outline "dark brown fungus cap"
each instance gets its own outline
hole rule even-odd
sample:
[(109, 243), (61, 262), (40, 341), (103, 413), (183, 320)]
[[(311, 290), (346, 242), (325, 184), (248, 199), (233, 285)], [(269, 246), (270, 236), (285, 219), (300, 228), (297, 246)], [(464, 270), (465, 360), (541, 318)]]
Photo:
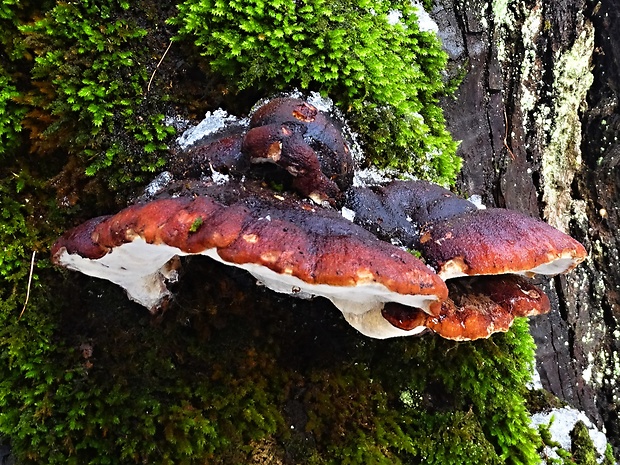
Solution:
[(362, 187), (354, 187), (347, 192), (345, 206), (355, 212), (355, 217), (354, 221), (384, 240), (398, 240), (404, 246), (413, 248), (418, 247), (420, 228), (429, 222), (447, 218), (455, 215), (477, 210), (476, 206), (470, 202), (457, 196), (440, 186), (424, 181), (394, 181), (384, 186)]
[(239, 175), (245, 173), (249, 168), (249, 160), (241, 151), (242, 144), (246, 129), (242, 126), (234, 126), (224, 131), (211, 135), (196, 145), (174, 154), (170, 161), (170, 170), (176, 179), (198, 179), (204, 175), (209, 176), (214, 171)]
[(160, 199), (129, 207), (112, 216), (87, 222), (64, 235), (53, 247), (53, 260), (56, 264), (94, 276), (107, 279), (125, 288), (130, 298), (153, 310), (169, 295), (164, 282), (175, 277), (171, 260), (178, 256), (197, 254), (206, 255), (223, 263), (247, 270), (270, 289), (295, 295), (314, 295), (327, 297), (345, 314), (361, 314), (381, 308), (384, 302), (394, 301), (436, 314), (439, 310), (439, 303), (447, 297), (447, 288), (440, 278), (412, 255), (382, 241), (333, 212), (296, 199), (292, 196), (286, 197), (247, 183), (243, 185), (230, 182), (222, 186), (206, 184), (190, 196)]
[(550, 308), (549, 300), (543, 292), (524, 278), (512, 275), (493, 276), (455, 279), (448, 283), (450, 298), (443, 302), (439, 316), (433, 316), (416, 309), (388, 302), (382, 310), (382, 316), (395, 327), (403, 331), (418, 333), (428, 329), (447, 339), (462, 341), (486, 338), (497, 332), (507, 332), (516, 317), (524, 317), (547, 313)]
[(242, 149), (252, 163), (271, 163), (285, 170), (291, 177), (291, 187), (296, 191), (318, 203), (338, 198), (341, 193), (338, 185), (323, 173), (319, 160), (315, 152), (304, 139), (302, 135), (294, 132), (285, 126), (277, 125), (266, 125), (249, 130), (244, 140)]
[(514, 211), (499, 209), (485, 209), (465, 213), (429, 223), (423, 226), (420, 235), (419, 247), (424, 258), (444, 279), (462, 276), (514, 273), (526, 275), (540, 274), (553, 275), (569, 271), (586, 258), (587, 254), (585, 248), (576, 240), (543, 222)]
[[(336, 187), (339, 193), (352, 185), (354, 164), (348, 147), (339, 130), (331, 120), (312, 105), (300, 99), (288, 98), (277, 98), (258, 108), (251, 118), (249, 131), (243, 149), (254, 161), (268, 161), (274, 163), (288, 171), (290, 175), (296, 178), (309, 178), (307, 182), (299, 182), (295, 188), (305, 195), (312, 195), (318, 198), (332, 198), (331, 191)], [(309, 185), (320, 183), (312, 192), (308, 192)]]
[(384, 241), (396, 240), (406, 247), (411, 247), (417, 240), (419, 228), (404, 211), (397, 206), (390, 205), (383, 194), (383, 187), (359, 187), (355, 186), (347, 191), (344, 205), (355, 213), (353, 221), (366, 229)]

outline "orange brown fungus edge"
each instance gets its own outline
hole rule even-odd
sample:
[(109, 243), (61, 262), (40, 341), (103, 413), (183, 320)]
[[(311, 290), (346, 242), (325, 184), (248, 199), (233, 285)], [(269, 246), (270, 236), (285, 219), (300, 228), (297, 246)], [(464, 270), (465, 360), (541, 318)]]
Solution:
[(494, 333), (508, 331), (516, 317), (526, 317), (547, 313), (550, 309), (549, 299), (543, 292), (527, 280), (515, 275), (503, 275), (483, 277), (453, 279), (448, 285), (451, 297), (442, 303), (440, 315), (432, 316), (418, 310), (391, 303), (386, 304), (382, 312), (383, 317), (399, 330), (418, 332), (428, 329), (447, 339), (465, 341), (487, 338)]

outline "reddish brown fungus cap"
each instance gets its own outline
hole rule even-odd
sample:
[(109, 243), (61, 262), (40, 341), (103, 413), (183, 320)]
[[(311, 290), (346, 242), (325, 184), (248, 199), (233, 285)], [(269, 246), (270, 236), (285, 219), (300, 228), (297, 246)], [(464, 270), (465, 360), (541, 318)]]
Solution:
[(163, 282), (166, 275), (161, 271), (175, 255), (204, 254), (226, 264), (246, 269), (269, 287), (279, 292), (302, 292), (328, 297), (344, 312), (360, 312), (377, 303), (391, 300), (423, 307), (429, 311), (437, 307), (432, 304), (447, 298), (447, 290), (442, 280), (412, 255), (378, 239), (363, 229), (349, 222), (336, 213), (259, 187), (230, 183), (223, 186), (209, 184), (191, 196), (159, 199), (129, 207), (112, 216), (88, 222), (67, 233), (57, 241), (52, 250), (54, 263), (112, 281), (126, 288), (130, 297), (149, 308), (155, 307), (166, 292)]
[[(250, 121), (250, 128), (244, 142), (243, 150), (253, 159), (273, 162), (283, 167), (293, 176), (301, 178), (308, 177), (321, 184), (314, 189), (320, 194), (320, 189), (332, 189), (331, 182), (339, 191), (343, 191), (352, 185), (354, 164), (348, 146), (343, 138), (339, 129), (331, 119), (312, 105), (300, 99), (290, 98), (276, 98), (256, 110)], [(299, 190), (305, 195), (309, 195), (302, 189), (307, 189), (310, 183)]]
[(585, 248), (576, 240), (543, 222), (514, 211), (499, 209), (486, 209), (469, 212), (442, 220), (434, 221), (423, 226), (420, 234), (419, 247), (428, 264), (437, 270), (438, 274), (445, 279), (468, 275), (515, 273), (529, 275), (538, 273), (552, 275), (568, 271), (584, 260), (587, 254)]
[(427, 328), (444, 338), (462, 341), (486, 338), (497, 332), (507, 332), (516, 317), (524, 317), (547, 313), (550, 308), (549, 298), (543, 292), (527, 280), (516, 275), (503, 275), (468, 278), (461, 278), (450, 281), (448, 285), (450, 298), (442, 303), (440, 315), (432, 316), (420, 310), (393, 303), (387, 303), (382, 311), (384, 318), (397, 328), (407, 331), (418, 331), (422, 328)]
[(302, 135), (289, 129), (285, 126), (271, 124), (250, 129), (244, 139), (242, 147), (243, 152), (247, 154), (251, 163), (271, 163), (285, 170), (291, 177), (291, 184), (292, 188), (306, 197), (313, 199), (318, 203), (338, 198), (341, 193), (337, 183), (323, 172), (318, 156)]

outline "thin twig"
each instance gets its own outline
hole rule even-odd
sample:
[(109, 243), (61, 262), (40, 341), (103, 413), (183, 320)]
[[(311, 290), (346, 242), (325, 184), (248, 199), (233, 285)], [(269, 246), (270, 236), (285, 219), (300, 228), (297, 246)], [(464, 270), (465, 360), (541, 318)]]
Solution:
[(29, 300), (30, 294), (33, 275), (34, 269), (35, 259), (36, 255), (36, 251), (33, 251), (31, 260), (29, 277), (28, 279), (27, 292), (25, 302), (22, 310), (19, 316), (19, 319), (21, 319), (26, 309)]
[(147, 94), (150, 90), (151, 84), (158, 69), (163, 61), (173, 42), (172, 39), (171, 39), (166, 49), (153, 72), (149, 80), (147, 87)]

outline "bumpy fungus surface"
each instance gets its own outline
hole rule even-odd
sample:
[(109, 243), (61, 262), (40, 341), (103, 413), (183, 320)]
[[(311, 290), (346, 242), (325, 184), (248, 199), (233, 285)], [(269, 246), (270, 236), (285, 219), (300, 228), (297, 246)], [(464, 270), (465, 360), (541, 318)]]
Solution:
[(383, 302), (392, 301), (436, 314), (439, 310), (439, 303), (447, 297), (447, 289), (442, 280), (414, 256), (377, 238), (333, 211), (327, 210), (287, 194), (276, 194), (251, 182), (241, 184), (232, 181), (224, 185), (205, 181), (195, 183), (192, 189), (175, 198), (162, 198), (131, 206), (112, 216), (96, 218), (74, 229), (57, 241), (52, 250), (54, 262), (89, 275), (104, 278), (121, 285), (132, 299), (151, 309), (158, 307), (169, 294), (164, 281), (175, 279), (175, 257), (199, 254), (248, 271), (270, 289), (287, 294), (321, 296), (328, 298), (344, 313), (360, 314), (380, 308)]
[(434, 221), (421, 229), (420, 247), (429, 264), (445, 279), (461, 276), (513, 273), (528, 275), (538, 274), (553, 275), (569, 271), (586, 258), (586, 249), (576, 240), (543, 222), (514, 211), (495, 209), (486, 209), (453, 216), (442, 221)]
[(212, 140), (205, 141), (201, 144), (197, 145), (177, 154), (171, 162), (171, 172), (180, 179), (198, 179), (205, 174), (210, 174), (212, 170), (222, 173), (240, 176), (249, 170), (249, 159), (240, 151), (243, 141), (246, 128), (239, 125), (228, 129), (224, 134), (218, 133), (217, 137)]
[[(471, 340), (508, 330), (516, 317), (547, 313), (550, 304), (543, 292), (518, 275), (553, 274), (569, 271), (587, 256), (582, 244), (544, 223), (515, 212), (497, 209), (484, 210), (440, 187), (423, 181), (394, 181), (384, 186), (352, 187), (353, 163), (348, 147), (333, 122), (303, 100), (279, 98), (259, 108), (251, 118), (250, 127), (234, 126), (192, 148), (172, 163), (176, 177), (196, 179), (176, 182), (156, 199), (129, 207), (113, 216), (95, 218), (67, 233), (53, 246), (54, 263), (120, 284), (132, 299), (152, 310), (162, 305), (170, 295), (165, 282), (175, 280), (180, 256), (200, 254), (248, 271), (269, 289), (301, 297), (324, 296), (343, 312), (345, 319), (364, 335), (380, 338), (417, 334), (429, 329), (448, 339)], [(262, 180), (285, 179), (290, 190), (277, 193), (266, 187)], [(343, 203), (355, 213), (354, 224), (338, 214), (332, 207)], [(208, 177), (215, 170), (236, 178), (222, 184)], [(419, 250), (426, 264), (394, 244)], [(276, 166), (276, 175), (262, 169), (264, 165)], [(472, 278), (476, 275), (501, 275)]]
[[(268, 144), (271, 151), (269, 160), (285, 168), (292, 176), (300, 178), (299, 189), (303, 194), (309, 196), (313, 193), (333, 192), (332, 197), (349, 188), (352, 183), (354, 166), (350, 151), (339, 130), (331, 120), (312, 105), (300, 99), (288, 98), (277, 98), (260, 107), (252, 116), (248, 133), (245, 140), (245, 151), (255, 159), (252, 154), (257, 152), (251, 141), (256, 140), (260, 144), (264, 137), (275, 137), (277, 142)], [(274, 159), (273, 150), (280, 145), (280, 159)]]
[(429, 266), (433, 267), (444, 280), (462, 276), (489, 275), (512, 273), (527, 275), (540, 274), (553, 275), (569, 271), (585, 259), (587, 252), (581, 244), (567, 235), (543, 222), (518, 212), (501, 209), (479, 209), (472, 203), (456, 196), (447, 190), (424, 181), (396, 181), (382, 187), (353, 189), (347, 196), (346, 205), (357, 213), (354, 221), (385, 240), (396, 239), (407, 247), (419, 250)]
[(405, 331), (419, 332), (427, 328), (447, 339), (458, 340), (472, 340), (488, 337), (496, 332), (507, 332), (516, 317), (527, 317), (547, 313), (550, 308), (549, 299), (541, 290), (522, 277), (514, 275), (499, 275), (501, 276), (479, 277), (451, 280), (447, 283), (450, 297), (442, 303), (440, 314), (435, 316), (395, 303), (387, 303), (382, 310), (383, 317), (394, 326)]
[(173, 173), (181, 179), (196, 178), (211, 174), (212, 170), (236, 176), (248, 176), (281, 184), (318, 203), (326, 202), (335, 204), (352, 184), (354, 163), (348, 146), (334, 122), (312, 105), (300, 99), (292, 98), (276, 98), (257, 109), (252, 116), (248, 128), (241, 125), (234, 125), (212, 135), (198, 145), (178, 155), (171, 163)]

